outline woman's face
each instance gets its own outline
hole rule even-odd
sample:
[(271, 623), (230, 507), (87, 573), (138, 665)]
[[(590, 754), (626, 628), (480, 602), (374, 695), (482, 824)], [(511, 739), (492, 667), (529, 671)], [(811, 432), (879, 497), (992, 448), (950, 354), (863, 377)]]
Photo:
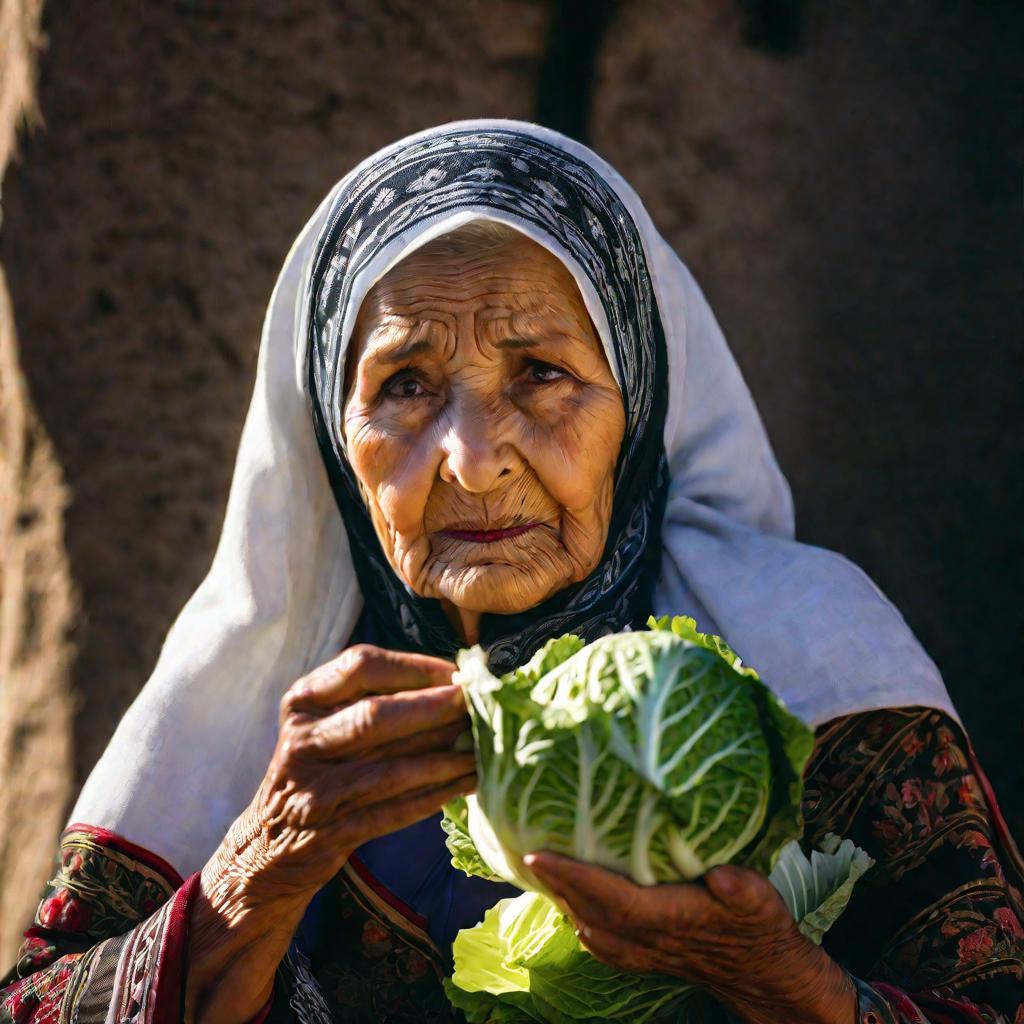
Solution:
[(480, 612), (522, 612), (586, 575), (598, 564), (605, 543), (612, 501), (613, 475), (626, 421), (619, 390), (571, 273), (548, 251), (517, 232), (499, 233), (471, 225), (423, 246), (393, 268), (369, 293), (359, 312), (349, 359), (344, 429), (350, 462), (358, 479), (383, 549), (395, 571), (418, 595), (440, 599), (469, 641), (474, 640)]

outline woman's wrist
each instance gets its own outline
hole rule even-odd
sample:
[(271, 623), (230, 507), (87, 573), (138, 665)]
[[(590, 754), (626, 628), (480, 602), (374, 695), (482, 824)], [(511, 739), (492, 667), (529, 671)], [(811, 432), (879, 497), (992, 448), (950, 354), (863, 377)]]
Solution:
[(799, 967), (786, 977), (779, 977), (766, 987), (764, 1000), (747, 1000), (741, 1003), (730, 1003), (729, 1008), (736, 1019), (744, 1024), (856, 1024), (858, 1012), (858, 1000), (856, 987), (849, 975), (819, 947), (807, 942), (808, 959), (803, 959)]
[(314, 893), (276, 893), (260, 882), (246, 865), (222, 846), (203, 870), (199, 889), (192, 907), (188, 954), (188, 990), (189, 1020), (202, 1024), (207, 1021), (222, 1024), (245, 1024), (260, 1012), (271, 996), (276, 970)]

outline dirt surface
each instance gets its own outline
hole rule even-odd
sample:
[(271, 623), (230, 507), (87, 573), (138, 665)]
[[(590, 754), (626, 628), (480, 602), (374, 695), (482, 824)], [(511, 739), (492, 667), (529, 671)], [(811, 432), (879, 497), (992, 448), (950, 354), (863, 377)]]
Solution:
[[(704, 285), (752, 386), (794, 489), (802, 538), (839, 549), (864, 566), (892, 596), (937, 659), (1020, 833), (1023, 829), (1020, 558), (1021, 520), (1019, 381), (1022, 377), (1020, 104), (1011, 102), (1022, 54), (1022, 11), (1010, 3), (808, 4), (798, 45), (769, 53), (749, 45), (737, 5), (720, 1), (626, 0), (608, 25), (599, 53), (590, 107), (591, 141), (631, 180)], [(252, 382), (260, 319), (277, 269), (294, 235), (323, 194), (355, 161), (406, 132), (460, 116), (531, 116), (551, 12), (540, 0), (280, 2), (241, 6), (197, 1), (126, 6), (116, 17), (95, 18), (86, 5), (52, 5), (38, 98), (47, 126), (24, 144), (24, 161), (6, 175), (0, 254), (13, 296), (28, 403), (34, 403), (70, 490), (63, 537), (82, 607), (69, 676), (55, 641), (47, 670), (75, 695), (73, 790), (87, 772), (154, 662), (166, 628), (207, 568), (218, 533), (235, 449)], [(64, 807), (58, 786), (25, 844), (51, 843)], [(38, 872), (1, 882), (27, 912)], [(58, 476), (47, 499), (48, 522), (58, 522), (64, 492)], [(41, 770), (47, 758), (33, 753), (21, 762), (13, 785)], [(65, 584), (51, 574), (32, 578), (59, 601)], [(61, 765), (59, 693), (50, 734)]]

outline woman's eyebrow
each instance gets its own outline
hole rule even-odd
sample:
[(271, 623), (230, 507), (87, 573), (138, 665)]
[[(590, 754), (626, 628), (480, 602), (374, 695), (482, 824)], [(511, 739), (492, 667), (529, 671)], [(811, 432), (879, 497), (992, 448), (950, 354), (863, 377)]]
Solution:
[(529, 339), (518, 337), (508, 337), (499, 339), (493, 343), (493, 347), (500, 349), (522, 349), (534, 347), (541, 343), (538, 339)]
[(430, 350), (434, 345), (430, 338), (421, 338), (416, 340), (411, 340), (399, 345), (382, 345), (371, 350), (368, 354), (376, 361), (388, 364), (398, 363)]

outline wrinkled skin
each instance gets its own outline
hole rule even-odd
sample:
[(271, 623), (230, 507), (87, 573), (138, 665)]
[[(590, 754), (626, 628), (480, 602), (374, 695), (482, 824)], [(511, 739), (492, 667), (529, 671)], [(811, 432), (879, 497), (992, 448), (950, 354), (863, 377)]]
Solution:
[[(545, 250), (521, 236), (482, 231), (472, 225), (429, 244), (399, 263), (374, 287), (363, 304), (354, 333), (343, 416), (347, 451), (384, 550), (397, 574), (422, 596), (438, 598), (466, 642), (475, 642), (481, 613), (521, 612), (588, 574), (600, 560), (608, 529), (615, 466), (624, 431), (624, 409), (611, 371), (571, 275)], [(282, 702), (278, 744), (259, 790), (203, 870), (190, 933), (187, 1019), (220, 1024), (243, 1024), (258, 1012), (272, 990), (273, 975), (310, 900), (363, 842), (419, 821), (475, 785), (474, 756), (453, 752), (454, 739), (469, 726), (460, 689), (451, 685), (452, 664), (433, 658), (362, 646), (350, 649), (293, 685)], [(643, 888), (605, 870), (541, 853), (534, 864), (577, 922), (583, 942), (601, 959), (627, 970), (661, 970), (701, 983), (750, 1024), (851, 1024), (856, 1007), (847, 977), (823, 952), (802, 938), (767, 880), (742, 868), (717, 868), (700, 884)]]
[(728, 1008), (735, 1019), (753, 1024), (854, 1024), (857, 1014), (856, 994), (850, 979), (823, 951), (802, 936), (778, 893), (762, 874), (738, 866), (723, 865), (709, 871), (701, 884), (641, 886), (615, 873), (548, 852), (527, 856), (527, 863), (554, 893), (558, 903), (574, 922), (581, 942), (596, 958), (625, 971), (665, 973), (701, 986)]
[(451, 684), (452, 664), (439, 659), (358, 645), (294, 684), (281, 701), (278, 743), (259, 790), (203, 870), (190, 933), (188, 1019), (227, 1024), (249, 1021), (269, 997), (276, 969), (312, 896), (338, 872), (354, 849), (371, 838), (408, 826), (436, 812), (445, 801), (471, 790), (475, 782), (473, 754), (453, 752), (456, 737), (469, 726), (460, 687)]
[(611, 508), (614, 470), (626, 423), (620, 392), (572, 276), (564, 266), (542, 247), (515, 232), (494, 239), (473, 226), (429, 243), (403, 260), (376, 284), (362, 304), (353, 339), (344, 425), (349, 460), (360, 482), (382, 547), (397, 574), (420, 596), (439, 598), (472, 643), (481, 612), (521, 613), (591, 572), (602, 556)]

